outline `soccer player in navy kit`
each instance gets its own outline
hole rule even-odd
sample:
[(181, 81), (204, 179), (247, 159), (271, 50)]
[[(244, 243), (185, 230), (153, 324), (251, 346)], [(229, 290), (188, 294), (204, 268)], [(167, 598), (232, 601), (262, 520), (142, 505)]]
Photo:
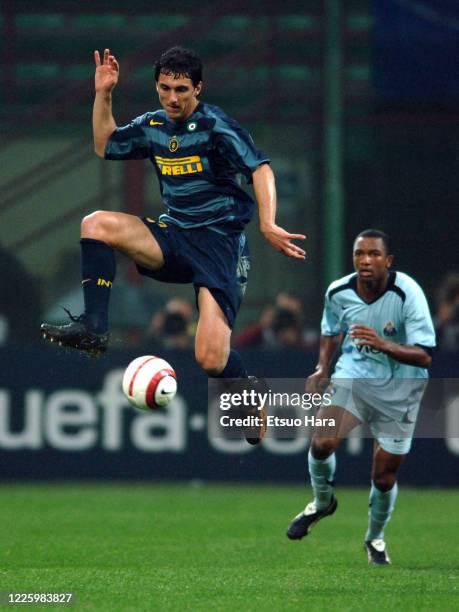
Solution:
[(307, 382), (308, 390), (318, 392), (328, 378), (331, 363), (337, 348), (341, 344), (341, 355), (336, 365), (328, 391), (332, 394), (332, 405), (319, 409), (318, 418), (334, 419), (336, 426), (316, 428), (311, 441), (308, 462), (314, 499), (290, 524), (286, 535), (293, 540), (304, 538), (319, 520), (334, 513), (338, 505), (334, 493), (335, 451), (349, 432), (361, 423), (368, 423), (375, 441), (373, 458), (368, 529), (364, 539), (369, 562), (373, 564), (386, 565), (390, 563), (384, 538), (384, 529), (391, 516), (397, 495), (397, 473), (410, 449), (417, 415), (427, 380), (427, 369), (431, 364), (431, 352), (435, 345), (435, 332), (426, 298), (418, 284), (406, 274), (389, 270), (393, 261), (386, 234), (378, 230), (365, 230), (356, 237), (353, 250), (354, 273), (332, 283), (326, 293), (321, 329), (321, 339), (318, 364)]
[(155, 67), (156, 87), (162, 109), (144, 114), (123, 127), (118, 127), (112, 113), (112, 91), (118, 82), (119, 66), (115, 56), (105, 49), (102, 60), (97, 50), (94, 54), (96, 67), (93, 124), (95, 151), (101, 158), (118, 160), (149, 158), (156, 171), (167, 212), (156, 221), (118, 212), (97, 211), (84, 218), (81, 227), (82, 281), (86, 311), (66, 325), (42, 325), (43, 336), (51, 341), (96, 355), (106, 350), (108, 339), (108, 306), (110, 290), (115, 277), (115, 249), (135, 262), (140, 273), (164, 282), (193, 283), (199, 312), (195, 344), (195, 355), (198, 363), (210, 376), (225, 378), (245, 378), (246, 372), (239, 353), (230, 347), (230, 335), (245, 287), (249, 265), (248, 245), (243, 230), (255, 210), (253, 201), (238, 184), (237, 175), (242, 173), (253, 185), (259, 211), (260, 230), (271, 245), (284, 255), (305, 260), (305, 251), (293, 243), (293, 239), (304, 239), (305, 235), (289, 233), (275, 224), (276, 196), (274, 176), (267, 157), (255, 147), (250, 135), (219, 108), (198, 101), (202, 86), (202, 66), (200, 58), (191, 50), (175, 47), (162, 54)]

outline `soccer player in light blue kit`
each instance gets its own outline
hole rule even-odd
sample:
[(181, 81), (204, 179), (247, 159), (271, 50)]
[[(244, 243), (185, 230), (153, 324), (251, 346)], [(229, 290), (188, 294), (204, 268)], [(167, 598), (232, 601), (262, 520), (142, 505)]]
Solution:
[(320, 407), (317, 417), (335, 420), (335, 427), (316, 427), (311, 443), (308, 460), (314, 499), (289, 525), (287, 536), (293, 540), (305, 537), (319, 520), (334, 513), (337, 507), (333, 482), (336, 464), (335, 451), (350, 431), (362, 423), (368, 424), (375, 439), (369, 505), (369, 523), (365, 538), (365, 546), (370, 564), (390, 564), (383, 533), (393, 511), (397, 495), (397, 473), (410, 449), (417, 415), (428, 377), (427, 370), (432, 361), (431, 353), (435, 345), (435, 332), (426, 298), (420, 286), (406, 274), (389, 270), (393, 262), (387, 235), (379, 230), (365, 230), (356, 237), (353, 249), (354, 273), (332, 283), (326, 293), (321, 329), (321, 339), (318, 364), (314, 373), (307, 380), (308, 391), (320, 392), (329, 377), (329, 369), (337, 348), (341, 343), (341, 354), (332, 376), (329, 390), (333, 395), (333, 405)]

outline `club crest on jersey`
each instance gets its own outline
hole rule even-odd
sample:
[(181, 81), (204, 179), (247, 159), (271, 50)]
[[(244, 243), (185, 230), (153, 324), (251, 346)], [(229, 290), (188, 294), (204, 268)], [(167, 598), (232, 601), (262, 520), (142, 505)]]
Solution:
[(187, 130), (190, 132), (195, 131), (197, 126), (197, 123), (195, 122), (191, 122), (187, 124)]
[(393, 336), (397, 334), (397, 330), (396, 329), (391, 321), (388, 321), (385, 325), (384, 329), (383, 330), (383, 334), (386, 336)]
[(174, 153), (178, 150), (179, 146), (179, 142), (176, 136), (172, 136), (169, 142), (169, 150), (173, 153)]

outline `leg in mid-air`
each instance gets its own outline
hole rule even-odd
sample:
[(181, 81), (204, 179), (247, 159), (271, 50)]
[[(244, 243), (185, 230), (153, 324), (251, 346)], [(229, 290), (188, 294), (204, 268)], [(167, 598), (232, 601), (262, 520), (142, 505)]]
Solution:
[(200, 287), (198, 295), (199, 317), (195, 340), (195, 353), (196, 361), (210, 377), (235, 378), (244, 378), (247, 373), (238, 352), (230, 350), (231, 330), (221, 308), (210, 291), (207, 287)]
[[(198, 295), (199, 317), (195, 341), (195, 354), (197, 363), (205, 370), (209, 377), (223, 379), (245, 379), (247, 387), (256, 386), (263, 383), (254, 377), (249, 377), (239, 352), (230, 348), (231, 329), (221, 308), (209, 289), (205, 287), (200, 287)], [(257, 444), (263, 439), (266, 427), (265, 422), (265, 413), (256, 406), (252, 406), (247, 409), (249, 414), (253, 414), (260, 417), (260, 426), (249, 427), (244, 432), (247, 441), (251, 444)]]
[(294, 517), (287, 530), (287, 538), (294, 540), (298, 540), (309, 534), (312, 529), (321, 519), (331, 515), (337, 510), (337, 500), (334, 494), (334, 476), (336, 465), (336, 459), (335, 452), (342, 441), (360, 422), (354, 415), (339, 406), (328, 406), (319, 409), (317, 416), (322, 419), (334, 419), (335, 427), (317, 427), (312, 438), (308, 458), (308, 464), (311, 483), (314, 495), (313, 501), (308, 504), (304, 510)]
[(84, 218), (81, 225), (81, 270), (85, 309), (84, 313), (76, 317), (69, 314), (71, 319), (70, 323), (63, 325), (42, 324), (41, 331), (46, 339), (61, 346), (73, 348), (97, 356), (104, 352), (108, 343), (108, 313), (111, 288), (115, 278), (116, 270), (115, 251), (121, 252), (140, 265), (156, 270), (163, 265), (164, 258), (159, 244), (140, 218), (124, 213), (104, 211), (97, 211)]
[(384, 537), (384, 530), (391, 517), (397, 497), (398, 489), (396, 477), (399, 469), (406, 457), (406, 454), (395, 454), (384, 449), (379, 443), (375, 441), (373, 458), (371, 487), (369, 501), (369, 520), (368, 527), (365, 537), (365, 546), (370, 564), (383, 565), (388, 565), (390, 562)]

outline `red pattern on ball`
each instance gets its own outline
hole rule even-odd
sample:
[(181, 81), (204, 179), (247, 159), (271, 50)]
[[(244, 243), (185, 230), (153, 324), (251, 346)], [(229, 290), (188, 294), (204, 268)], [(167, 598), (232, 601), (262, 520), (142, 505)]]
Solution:
[(129, 386), (128, 393), (130, 397), (133, 397), (133, 389), (135, 381), (136, 378), (139, 372), (143, 367), (145, 365), (151, 361), (159, 358), (155, 356), (151, 356), (141, 363), (136, 370), (132, 376), (130, 382)]

